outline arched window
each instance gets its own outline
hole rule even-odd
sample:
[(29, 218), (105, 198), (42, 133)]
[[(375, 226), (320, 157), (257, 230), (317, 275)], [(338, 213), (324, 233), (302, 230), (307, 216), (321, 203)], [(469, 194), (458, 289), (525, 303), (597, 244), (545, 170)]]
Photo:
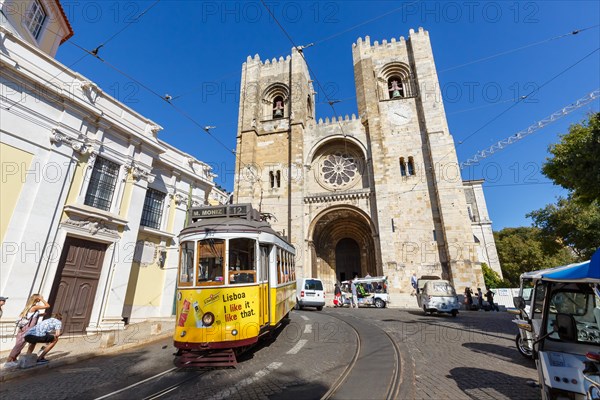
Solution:
[(410, 66), (406, 64), (398, 62), (394, 62), (386, 65), (378, 72), (378, 83), (380, 100), (387, 100), (407, 98), (416, 96), (416, 86), (414, 82), (414, 77)]
[(269, 171), (269, 175), (270, 187), (273, 188), (277, 188), (281, 187), (281, 170), (276, 170), (278, 171)]
[(401, 98), (405, 98), (404, 91), (404, 85), (400, 76), (395, 75), (388, 78), (388, 89), (389, 99)]
[(273, 101), (273, 119), (282, 118), (283, 118), (284, 114), (284, 104), (283, 97), (281, 96), (276, 96)]
[(289, 96), (289, 90), (287, 86), (281, 83), (275, 83), (271, 85), (263, 92), (261, 101), (263, 109), (263, 117), (261, 118), (268, 120), (286, 118), (289, 114), (288, 106)]
[(407, 176), (407, 172), (406, 163), (404, 157), (401, 157), (399, 161), (400, 165), (400, 168), (401, 176)]
[(408, 175), (412, 175), (411, 176), (415, 175), (415, 173), (414, 162), (413, 157), (409, 157), (408, 160)]
[(311, 96), (309, 94), (307, 97), (307, 113), (308, 117), (312, 117), (313, 111)]

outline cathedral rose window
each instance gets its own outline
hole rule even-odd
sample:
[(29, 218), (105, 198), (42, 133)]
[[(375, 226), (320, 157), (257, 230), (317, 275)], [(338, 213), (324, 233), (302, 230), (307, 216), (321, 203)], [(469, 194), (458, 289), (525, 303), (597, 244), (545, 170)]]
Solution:
[(354, 182), (358, 175), (358, 169), (356, 157), (352, 155), (338, 151), (332, 154), (327, 155), (322, 161), (320, 170), (321, 180), (330, 187), (338, 188), (349, 185)]

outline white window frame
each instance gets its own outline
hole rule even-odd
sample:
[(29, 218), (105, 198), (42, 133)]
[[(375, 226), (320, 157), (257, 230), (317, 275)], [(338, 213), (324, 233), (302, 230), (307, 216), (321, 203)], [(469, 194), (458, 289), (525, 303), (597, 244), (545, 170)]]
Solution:
[[(44, 8), (39, 0), (33, 0), (29, 9), (24, 17), (23, 24), (34, 39), (39, 42), (41, 38), (43, 29), (45, 23), (48, 18), (48, 14)], [(40, 22), (39, 17), (42, 17)]]

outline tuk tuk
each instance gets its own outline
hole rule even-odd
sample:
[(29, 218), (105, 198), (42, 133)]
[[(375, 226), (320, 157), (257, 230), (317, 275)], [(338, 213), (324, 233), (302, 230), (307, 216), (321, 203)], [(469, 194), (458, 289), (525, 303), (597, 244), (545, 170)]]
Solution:
[[(428, 279), (421, 289), (420, 287), (417, 296), (417, 301), (420, 309), (421, 307), (425, 314), (434, 312), (441, 313), (450, 313), (454, 318), (458, 314), (459, 306), (459, 302), (454, 288), (450, 282), (446, 280), (436, 279)], [(418, 282), (418, 286), (422, 280), (421, 278)]]
[[(377, 308), (385, 308), (390, 301), (387, 289), (388, 285), (387, 276), (382, 276), (378, 277), (374, 277), (356, 278), (354, 281), (356, 285), (357, 293), (358, 306), (374, 306)], [(342, 295), (342, 300), (338, 306), (351, 305), (352, 294), (351, 291), (351, 286), (352, 280), (343, 281), (341, 285)]]
[(533, 293), (528, 302), (523, 296), (514, 297), (515, 306), (527, 316), (526, 322), (520, 324), (519, 328), (531, 333), (532, 341), (532, 351), (538, 372), (542, 398), (546, 400), (563, 398), (568, 399), (585, 399), (589, 391), (600, 388), (599, 376), (597, 366), (590, 369), (591, 360), (598, 357), (600, 348), (600, 251), (599, 249), (589, 261), (523, 274), (523, 279), (530, 279), (533, 286)]

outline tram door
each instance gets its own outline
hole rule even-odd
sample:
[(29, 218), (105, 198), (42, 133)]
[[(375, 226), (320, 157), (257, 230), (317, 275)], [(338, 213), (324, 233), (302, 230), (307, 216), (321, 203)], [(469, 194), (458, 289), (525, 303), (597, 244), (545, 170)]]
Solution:
[(260, 245), (260, 282), (261, 280), (260, 287), (260, 325), (263, 326), (269, 323), (270, 298), (269, 297), (270, 293), (269, 286), (269, 278), (268, 274), (269, 270), (269, 247), (265, 245)]

